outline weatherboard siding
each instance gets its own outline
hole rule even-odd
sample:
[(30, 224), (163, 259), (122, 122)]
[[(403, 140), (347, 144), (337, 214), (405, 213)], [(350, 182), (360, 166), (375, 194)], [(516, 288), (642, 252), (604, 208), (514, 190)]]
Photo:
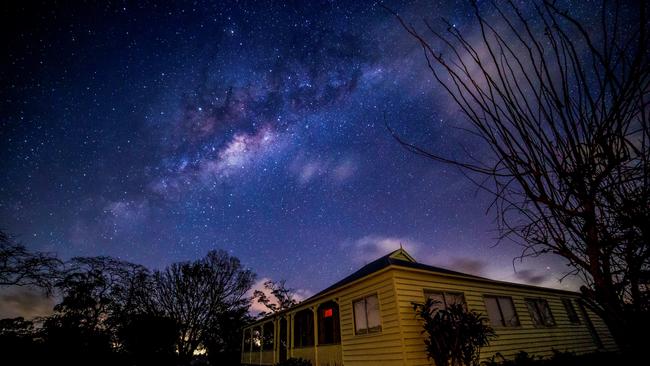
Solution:
[[(368, 277), (342, 290), (338, 293), (341, 329), (342, 356), (344, 365), (402, 365), (402, 345), (398, 311), (391, 273), (385, 271), (377, 275)], [(378, 298), (381, 317), (381, 332), (377, 333), (359, 335), (355, 335), (353, 309), (353, 301), (372, 294), (377, 294)]]
[[(520, 351), (543, 356), (551, 355), (553, 349), (581, 353), (596, 351), (597, 347), (581, 315), (581, 324), (571, 324), (561, 299), (570, 298), (575, 301), (579, 296), (573, 294), (556, 292), (485, 281), (480, 281), (450, 276), (446, 276), (414, 270), (397, 268), (392, 271), (394, 277), (400, 322), (402, 327), (405, 356), (405, 365), (431, 365), (427, 359), (423, 339), (421, 321), (416, 317), (412, 303), (417, 302), (421, 303), (425, 300), (424, 290), (463, 292), (469, 310), (474, 310), (486, 316), (487, 312), (483, 298), (484, 295), (500, 295), (512, 297), (521, 327), (494, 327), (498, 336), (489, 346), (482, 349), (481, 359), (488, 359), (498, 352), (506, 358), (511, 358)], [(546, 298), (556, 323), (555, 327), (535, 327), (530, 316), (524, 298)], [(590, 317), (603, 342), (605, 350), (615, 350), (616, 348), (607, 329), (599, 318), (591, 312)]]
[[(274, 316), (275, 327), (274, 358), (276, 363), (279, 359), (279, 317), (289, 318), (288, 334), (290, 342), (288, 356), (309, 359), (314, 366), (353, 366), (432, 365), (431, 361), (427, 359), (422, 331), (422, 322), (416, 316), (413, 306), (414, 302), (422, 303), (425, 299), (425, 290), (456, 292), (462, 292), (469, 309), (488, 316), (484, 301), (485, 294), (511, 297), (520, 322), (520, 327), (495, 327), (498, 337), (492, 341), (490, 346), (482, 348), (482, 359), (486, 360), (498, 353), (507, 358), (512, 358), (520, 351), (541, 356), (550, 356), (553, 350), (583, 353), (599, 350), (576, 301), (580, 295), (571, 292), (514, 284), (478, 278), (468, 275), (418, 264), (401, 249), (361, 268), (363, 275), (354, 274), (333, 287), (318, 294), (289, 310)], [(293, 348), (293, 315), (306, 308), (315, 309), (321, 304), (330, 301), (338, 302), (341, 339), (341, 344)], [(355, 335), (353, 302), (373, 294), (377, 294), (381, 319), (381, 332), (368, 334)], [(525, 298), (541, 298), (547, 300), (556, 324), (552, 327), (534, 327), (525, 302)], [(590, 310), (585, 309), (606, 351), (615, 351), (617, 348), (604, 322)], [(242, 352), (242, 361), (270, 365), (271, 357), (257, 352)], [(571, 324), (562, 302), (564, 298), (572, 299), (580, 320), (580, 324)], [(251, 324), (249, 328), (260, 327), (267, 319)]]

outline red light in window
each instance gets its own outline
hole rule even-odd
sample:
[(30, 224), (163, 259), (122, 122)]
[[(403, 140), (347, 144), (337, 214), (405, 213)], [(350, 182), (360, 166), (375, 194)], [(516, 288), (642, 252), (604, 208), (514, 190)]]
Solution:
[(326, 309), (325, 308), (323, 317), (325, 318), (332, 317), (333, 315), (333, 309), (329, 308), (331, 309)]

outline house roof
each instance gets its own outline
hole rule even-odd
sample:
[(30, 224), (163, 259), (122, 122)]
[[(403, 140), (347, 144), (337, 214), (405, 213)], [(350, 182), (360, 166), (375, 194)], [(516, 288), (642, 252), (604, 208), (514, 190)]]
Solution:
[(391, 265), (425, 270), (438, 273), (455, 275), (474, 278), (477, 279), (483, 279), (480, 277), (471, 275), (442, 268), (419, 263), (410, 255), (404, 249), (400, 248), (374, 261), (367, 264), (357, 271), (319, 292), (308, 299), (306, 301), (355, 281), (380, 270)]
[(444, 268), (419, 263), (409, 254), (402, 248), (400, 248), (365, 265), (355, 272), (303, 301), (299, 304), (293, 307), (274, 314), (270, 314), (254, 322), (253, 324), (260, 322), (272, 317), (286, 312), (291, 310), (297, 306), (303, 305), (323, 295), (381, 270), (392, 265), (397, 267), (401, 267), (419, 270), (439, 274), (457, 276), (484, 282), (488, 282), (523, 288), (556, 292), (575, 295), (575, 292), (551, 288), (509, 282), (496, 280), (455, 271)]

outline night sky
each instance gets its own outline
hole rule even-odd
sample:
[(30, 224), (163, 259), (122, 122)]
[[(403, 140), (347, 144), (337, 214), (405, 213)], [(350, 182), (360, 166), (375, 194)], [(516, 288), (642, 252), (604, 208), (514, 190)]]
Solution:
[[(370, 2), (264, 2), (216, 3), (199, 1), (176, 5), (111, 3), (107, 5), (79, 4), (3, 5), (4, 50), (0, 75), (0, 226), (33, 250), (57, 252), (60, 257), (110, 255), (158, 269), (174, 261), (200, 258), (210, 249), (226, 249), (258, 274), (258, 278), (284, 279), (306, 297), (403, 244), (419, 261), (506, 280), (575, 289), (576, 281), (557, 281), (568, 269), (555, 257), (527, 260), (513, 271), (512, 261), (521, 249), (508, 241), (497, 245), (493, 214), (485, 214), (491, 200), (455, 169), (406, 152), (387, 132), (386, 122), (411, 141), (453, 157), (464, 156), (463, 145), (481, 153), (457, 127), (464, 122), (457, 108), (432, 79), (419, 46), (384, 9)], [(411, 22), (447, 20), (470, 34), (477, 32), (467, 2), (386, 2)], [(589, 4), (573, 8), (578, 13), (588, 10)]]

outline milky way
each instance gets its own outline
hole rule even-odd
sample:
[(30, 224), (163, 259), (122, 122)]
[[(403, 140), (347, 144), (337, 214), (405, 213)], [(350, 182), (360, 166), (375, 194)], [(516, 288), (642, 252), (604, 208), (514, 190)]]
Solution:
[[(50, 3), (12, 9), (4, 14), (8, 47), (2, 59), (0, 225), (32, 249), (57, 252), (61, 257), (109, 255), (157, 268), (175, 261), (198, 258), (214, 247), (229, 250), (262, 278), (287, 279), (289, 285), (308, 293), (318, 291), (372, 259), (404, 245), (418, 260), (503, 279), (572, 287), (571, 282), (556, 282), (566, 271), (561, 261), (550, 257), (522, 263), (518, 275), (513, 273), (512, 260), (521, 250), (510, 242), (495, 246), (495, 227), (486, 211), (490, 201), (455, 169), (412, 155), (399, 146), (386, 130), (386, 123), (412, 140), (450, 156), (460, 156), (465, 135), (453, 126), (462, 125), (462, 116), (431, 78), (420, 49), (390, 14), (374, 3), (261, 2), (226, 4), (203, 2), (173, 5), (131, 4), (57, 6)], [(469, 34), (477, 30), (467, 3), (406, 2), (387, 3), (407, 19), (438, 21), (442, 16)]]

